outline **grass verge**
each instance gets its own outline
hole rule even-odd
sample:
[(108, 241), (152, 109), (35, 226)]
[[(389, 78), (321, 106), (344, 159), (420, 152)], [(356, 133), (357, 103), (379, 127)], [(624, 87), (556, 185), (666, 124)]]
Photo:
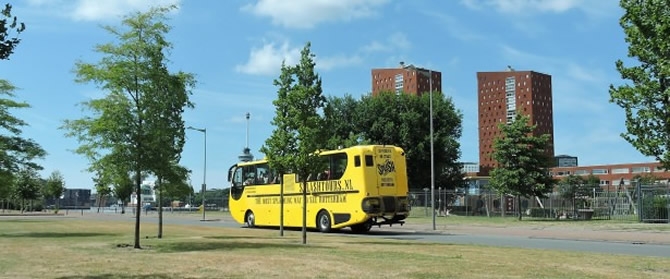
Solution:
[(308, 245), (301, 245), (300, 231), (286, 231), (284, 237), (279, 237), (276, 230), (233, 229), (212, 227), (165, 225), (163, 240), (153, 237), (157, 230), (156, 224), (143, 224), (141, 243), (144, 249), (132, 249), (133, 226), (127, 222), (101, 221), (54, 217), (50, 218), (0, 218), (0, 277), (5, 278), (269, 278), (453, 278), (642, 278), (667, 278), (670, 271), (670, 258), (662, 258), (612, 255), (463, 245), (454, 245), (384, 239), (350, 237), (334, 234), (308, 234)]

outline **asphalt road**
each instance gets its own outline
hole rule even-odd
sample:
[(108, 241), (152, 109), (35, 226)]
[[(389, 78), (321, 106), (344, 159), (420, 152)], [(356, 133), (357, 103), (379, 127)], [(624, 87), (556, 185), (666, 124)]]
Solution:
[[(388, 239), (407, 241), (416, 241), (438, 243), (475, 245), (524, 248), (547, 250), (559, 250), (628, 255), (666, 257), (670, 257), (670, 245), (658, 244), (584, 240), (553, 239), (523, 236), (479, 234), (451, 233), (447, 230), (432, 231), (412, 229), (396, 226), (392, 227), (384, 226), (380, 228), (375, 227), (367, 234), (360, 235), (348, 233), (346, 230), (332, 235), (345, 235), (354, 237)], [(165, 213), (164, 224), (190, 225), (247, 229), (227, 217), (223, 217), (219, 214), (206, 217), (207, 221), (202, 221), (200, 216), (189, 214), (177, 214)], [(77, 214), (70, 214), (70, 216), (78, 218), (109, 219), (135, 221), (131, 214), (96, 214), (88, 213), (81, 216)], [(141, 222), (157, 223), (157, 214), (154, 212), (147, 215), (143, 214), (141, 218)]]

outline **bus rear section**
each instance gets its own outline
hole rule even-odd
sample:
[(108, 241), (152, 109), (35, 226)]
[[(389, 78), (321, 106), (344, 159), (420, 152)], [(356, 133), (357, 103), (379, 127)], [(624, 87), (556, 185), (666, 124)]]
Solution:
[(370, 220), (371, 225), (384, 225), (403, 224), (409, 213), (408, 188), (405, 153), (401, 148), (393, 146), (372, 146), (372, 148), (365, 150), (363, 155), (365, 162), (364, 175), (367, 195), (362, 202), (362, 209), (371, 217)]

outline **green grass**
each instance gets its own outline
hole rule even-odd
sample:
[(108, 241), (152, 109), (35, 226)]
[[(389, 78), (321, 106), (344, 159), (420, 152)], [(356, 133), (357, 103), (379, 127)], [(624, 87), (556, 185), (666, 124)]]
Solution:
[(642, 257), (480, 246), (474, 245), (455, 245), (372, 238), (360, 238), (334, 234), (308, 234), (308, 245), (302, 245), (300, 231), (286, 231), (284, 237), (279, 237), (276, 230), (233, 229), (212, 227), (165, 225), (163, 239), (154, 238), (158, 228), (153, 224), (143, 224), (141, 243), (144, 249), (132, 249), (133, 224), (125, 221), (119, 222), (79, 218), (43, 217), (27, 217), (19, 219), (0, 219), (0, 278), (455, 278), (668, 278), (670, 273), (670, 258)]
[[(670, 224), (666, 223), (641, 223), (636, 220), (582, 220), (569, 220), (537, 219), (524, 216), (520, 222), (516, 216), (503, 217), (495, 216), (490, 217), (482, 216), (461, 216), (451, 215), (449, 216), (436, 216), (436, 225), (444, 226), (455, 225), (487, 226), (502, 227), (512, 227), (516, 226), (521, 227), (575, 227), (588, 228), (596, 230), (630, 230), (651, 231), (670, 232)], [(423, 208), (417, 209), (412, 208), (411, 216), (406, 219), (407, 224), (432, 224), (432, 216), (426, 216)]]

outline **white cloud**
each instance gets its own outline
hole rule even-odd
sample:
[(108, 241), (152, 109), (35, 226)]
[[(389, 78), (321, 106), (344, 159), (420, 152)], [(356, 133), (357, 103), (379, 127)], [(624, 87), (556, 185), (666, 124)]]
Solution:
[[(288, 65), (294, 65), (298, 63), (300, 56), (301, 47), (292, 47), (287, 40), (283, 43), (279, 44), (275, 42), (269, 42), (258, 48), (252, 48), (248, 61), (244, 64), (235, 66), (235, 70), (239, 72), (254, 75), (274, 75), (279, 73), (283, 61)], [(315, 57), (316, 69), (328, 70), (360, 64), (362, 60), (361, 56), (355, 55), (317, 56)]]
[(143, 12), (147, 11), (152, 7), (175, 5), (179, 4), (182, 0), (155, 0), (151, 1), (141, 0), (116, 0), (112, 1), (86, 0), (67, 1), (63, 0), (54, 0), (50, 1), (40, 0), (29, 0), (27, 5), (37, 9), (45, 9), (59, 16), (64, 16), (76, 21), (103, 21), (113, 19), (117, 19), (132, 12)]
[(388, 52), (400, 49), (403, 50), (411, 48), (412, 45), (405, 34), (401, 32), (397, 32), (390, 35), (384, 42), (374, 41), (364, 46), (361, 50), (365, 52)]
[(604, 15), (611, 14), (618, 6), (618, 1), (599, 1), (577, 0), (487, 0), (483, 1), (479, 0), (462, 0), (461, 3), (465, 6), (472, 9), (481, 10), (491, 8), (501, 13), (516, 15), (529, 15), (541, 13), (563, 13), (572, 10), (578, 10), (591, 15)]
[(261, 75), (271, 75), (279, 72), (283, 60), (288, 65), (295, 65), (299, 59), (301, 49), (297, 47), (290, 47), (288, 42), (285, 42), (280, 45), (271, 41), (259, 48), (252, 48), (249, 59), (245, 65), (237, 65), (235, 68), (236, 71), (248, 74)]
[(312, 28), (321, 23), (326, 22), (346, 21), (373, 16), (377, 8), (386, 4), (390, 0), (293, 0), (289, 1), (283, 0), (258, 0), (256, 3), (243, 6), (241, 10), (249, 12), (258, 16), (271, 17), (273, 24), (280, 25), (289, 28)]

